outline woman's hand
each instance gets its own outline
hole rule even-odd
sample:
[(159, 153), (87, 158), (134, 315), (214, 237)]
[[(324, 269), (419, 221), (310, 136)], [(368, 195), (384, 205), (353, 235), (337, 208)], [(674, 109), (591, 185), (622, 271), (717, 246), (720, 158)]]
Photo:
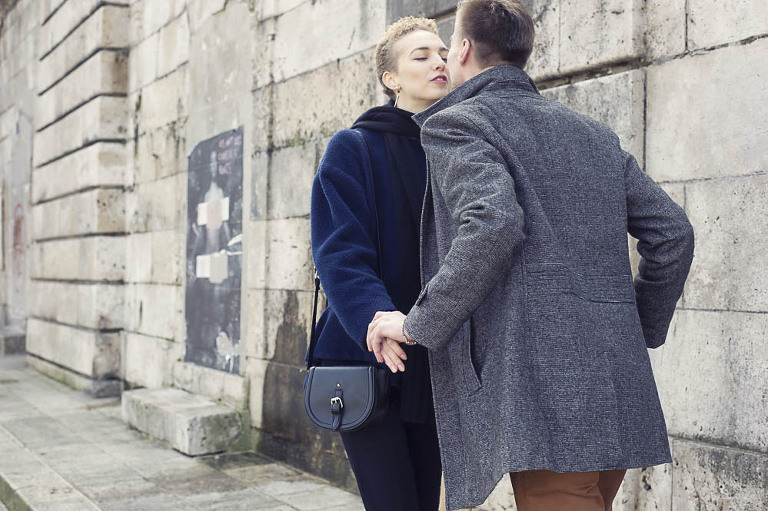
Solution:
[(369, 351), (373, 352), (376, 358), (379, 363), (384, 363), (394, 372), (406, 370), (402, 362), (408, 358), (400, 345), (404, 340), (402, 337), (402, 327), (405, 319), (405, 315), (398, 311), (394, 311), (388, 312), (380, 311), (375, 314), (373, 321), (368, 325), (367, 344)]

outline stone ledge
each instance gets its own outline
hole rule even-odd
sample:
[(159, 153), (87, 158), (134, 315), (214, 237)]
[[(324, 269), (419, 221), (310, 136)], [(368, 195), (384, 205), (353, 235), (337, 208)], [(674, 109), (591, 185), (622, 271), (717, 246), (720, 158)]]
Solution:
[(202, 395), (210, 399), (239, 410), (246, 410), (248, 406), (248, 379), (240, 375), (232, 374), (186, 362), (178, 361), (173, 365), (173, 385), (188, 392)]
[(177, 389), (141, 389), (122, 393), (122, 409), (123, 419), (132, 427), (158, 440), (167, 442), (177, 451), (190, 456), (195, 456), (226, 451), (235, 447), (243, 435), (244, 429), (240, 415), (232, 409), (222, 405), (218, 405), (206, 398)]
[(20, 328), (7, 326), (0, 327), (0, 355), (4, 355), (24, 353), (26, 349), (26, 331)]
[(27, 364), (40, 373), (73, 388), (77, 390), (83, 391), (96, 398), (113, 397), (120, 395), (121, 381), (116, 379), (107, 379), (103, 380), (87, 377), (69, 370), (62, 367), (39, 358), (33, 355), (27, 355), (26, 360)]

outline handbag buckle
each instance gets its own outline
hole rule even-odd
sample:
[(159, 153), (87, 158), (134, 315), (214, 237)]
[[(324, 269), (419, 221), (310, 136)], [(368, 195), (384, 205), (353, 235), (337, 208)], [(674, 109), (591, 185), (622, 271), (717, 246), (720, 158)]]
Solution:
[(337, 396), (331, 398), (330, 402), (332, 406), (336, 404), (338, 404), (341, 410), (344, 406), (341, 398)]

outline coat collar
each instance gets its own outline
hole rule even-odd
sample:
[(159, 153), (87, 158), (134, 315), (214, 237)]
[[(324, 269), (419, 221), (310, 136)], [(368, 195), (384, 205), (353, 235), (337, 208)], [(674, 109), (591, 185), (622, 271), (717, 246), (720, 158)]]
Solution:
[(509, 87), (527, 90), (538, 93), (538, 90), (534, 82), (525, 71), (514, 65), (499, 65), (482, 72), (468, 80), (425, 110), (413, 116), (414, 121), (421, 127), (429, 117), (447, 108), (478, 95), (484, 89), (492, 84), (502, 82), (509, 83)]

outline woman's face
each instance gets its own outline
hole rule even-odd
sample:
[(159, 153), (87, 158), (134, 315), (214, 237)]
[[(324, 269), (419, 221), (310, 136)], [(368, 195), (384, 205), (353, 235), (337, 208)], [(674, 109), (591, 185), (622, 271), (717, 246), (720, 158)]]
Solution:
[(448, 50), (438, 36), (428, 31), (418, 30), (407, 34), (395, 43), (395, 47), (398, 57), (396, 71), (390, 72), (394, 87), (385, 81), (387, 85), (395, 91), (400, 87), (400, 97), (398, 101), (398, 107), (416, 113), (426, 108), (447, 94), (450, 90), (450, 81), (446, 65)]

